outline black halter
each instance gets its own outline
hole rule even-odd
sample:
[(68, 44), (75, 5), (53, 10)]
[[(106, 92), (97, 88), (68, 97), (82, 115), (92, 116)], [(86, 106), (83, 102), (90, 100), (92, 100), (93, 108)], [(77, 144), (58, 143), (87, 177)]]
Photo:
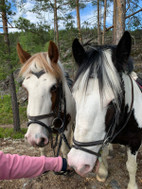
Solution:
[(56, 115), (53, 113), (49, 113), (51, 114), (47, 114), (36, 116), (27, 116), (30, 121), (28, 121), (27, 126), (29, 126), (31, 124), (36, 123), (47, 129), (49, 132), (50, 134), (52, 131), (52, 126), (49, 126), (44, 123), (40, 121), (39, 120), (51, 117), (54, 117)]
[[(66, 100), (65, 95), (63, 91), (62, 84), (62, 82), (59, 82), (57, 86), (58, 90), (58, 94), (59, 94), (58, 98), (56, 98), (55, 106), (54, 111), (48, 114), (39, 115), (35, 116), (31, 116), (29, 115), (27, 116), (29, 120), (27, 124), (28, 128), (31, 124), (37, 124), (47, 129), (50, 135), (51, 139), (51, 146), (54, 152), (54, 156), (55, 154), (55, 149), (57, 145), (58, 141), (58, 135), (60, 135), (60, 139), (59, 144), (57, 151), (57, 157), (59, 154), (60, 149), (61, 145), (63, 139), (65, 143), (68, 147), (70, 150), (70, 146), (67, 140), (65, 135), (64, 135), (66, 119), (67, 119), (66, 108)], [(44, 123), (41, 121), (40, 120), (47, 118), (52, 118), (50, 117), (54, 118), (51, 125), (48, 125)], [(31, 73), (33, 74), (39, 78), (39, 77), (46, 72), (42, 71), (38, 73)], [(56, 140), (54, 144), (53, 143), (53, 138), (52, 134), (56, 132), (57, 133)], [(63, 114), (63, 118), (62, 119), (61, 114)], [(63, 108), (63, 113), (62, 110), (62, 105), (64, 109)], [(57, 128), (57, 124), (58, 122), (58, 126)]]
[[(73, 137), (73, 141), (74, 145), (72, 147), (78, 150), (79, 150), (89, 153), (98, 157), (102, 156), (101, 155), (100, 152), (103, 148), (103, 147), (109, 143), (110, 143), (116, 138), (125, 127), (127, 124), (131, 116), (132, 112), (133, 105), (134, 99), (134, 94), (133, 83), (132, 78), (128, 75), (130, 79), (131, 83), (131, 87), (132, 99), (129, 113), (125, 122), (119, 131), (115, 134), (114, 135), (116, 127), (118, 123), (118, 119), (115, 120), (115, 116), (113, 116), (111, 126), (110, 125), (109, 129), (106, 134), (103, 140), (96, 141), (90, 142), (80, 142), (76, 141)], [(96, 146), (98, 145), (102, 145), (98, 153), (91, 150), (84, 148), (87, 147)]]

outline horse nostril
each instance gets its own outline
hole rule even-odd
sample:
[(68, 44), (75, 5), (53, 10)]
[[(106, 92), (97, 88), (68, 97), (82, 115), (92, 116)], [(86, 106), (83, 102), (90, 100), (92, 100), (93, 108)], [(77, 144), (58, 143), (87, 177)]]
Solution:
[(88, 170), (90, 169), (90, 165), (85, 165), (85, 170), (89, 171)]
[(45, 144), (45, 138), (41, 138), (39, 143), (38, 144), (39, 147), (43, 147)]
[(84, 171), (87, 172), (88, 172), (89, 169), (90, 171), (90, 165), (86, 164), (84, 166)]

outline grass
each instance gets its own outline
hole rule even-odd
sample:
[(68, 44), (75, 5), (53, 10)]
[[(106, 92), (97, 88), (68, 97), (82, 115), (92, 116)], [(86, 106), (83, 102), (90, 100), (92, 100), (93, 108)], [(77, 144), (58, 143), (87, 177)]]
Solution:
[[(11, 104), (11, 99), (10, 95), (5, 95), (0, 97), (0, 125), (5, 125), (14, 123), (13, 122), (13, 116)], [(21, 131), (17, 132), (15, 132), (13, 128), (0, 128), (0, 138), (10, 138), (17, 139), (24, 138), (24, 136), (27, 130), (26, 128), (22, 128)], [(24, 104), (19, 106), (20, 120), (21, 123), (25, 121), (27, 119), (26, 116), (26, 106), (28, 105)]]
[(17, 132), (16, 131), (15, 133), (13, 128), (0, 128), (0, 138), (6, 138), (19, 139), (24, 138), (24, 136), (27, 130), (26, 128), (22, 128), (21, 131)]
[(11, 102), (10, 95), (3, 95), (5, 96), (1, 96), (0, 101), (0, 124), (12, 124), (12, 113)]
[[(10, 95), (3, 95), (5, 96), (1, 96), (0, 99), (0, 125), (12, 124), (13, 122), (13, 114), (11, 104), (11, 99)], [(19, 108), (20, 119), (21, 123), (25, 121), (26, 119), (26, 106), (27, 106), (25, 103), (24, 105), (20, 105)]]

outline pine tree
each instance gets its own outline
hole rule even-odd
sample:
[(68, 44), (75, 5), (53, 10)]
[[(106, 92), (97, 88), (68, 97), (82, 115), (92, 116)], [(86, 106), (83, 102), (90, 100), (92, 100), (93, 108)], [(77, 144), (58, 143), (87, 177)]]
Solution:
[(7, 13), (8, 15), (13, 14), (9, 12), (10, 8), (10, 4), (5, 0), (1, 0), (0, 9), (0, 10), (2, 17), (3, 28), (4, 36), (4, 40), (6, 48), (6, 54), (8, 55), (7, 58), (6, 63), (8, 64), (9, 72), (10, 72), (9, 77), (9, 81), (11, 97), (12, 107), (13, 115), (13, 119), (14, 131), (18, 131), (20, 130), (20, 126), (19, 109), (17, 99), (16, 90), (15, 81), (14, 83), (13, 69), (12, 64), (10, 58), (11, 54), (10, 43), (8, 29), (8, 20)]

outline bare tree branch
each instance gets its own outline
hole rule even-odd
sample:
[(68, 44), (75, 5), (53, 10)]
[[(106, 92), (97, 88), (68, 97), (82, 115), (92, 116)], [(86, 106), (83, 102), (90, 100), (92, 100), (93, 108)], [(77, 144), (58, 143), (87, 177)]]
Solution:
[[(13, 27), (11, 23), (7, 20), (7, 23), (12, 27)], [(0, 13), (2, 17), (2, 18), (6, 19), (8, 18), (6, 18), (1, 14), (3, 13)]]
[[(126, 19), (131, 18), (129, 17), (133, 16), (138, 13), (142, 11), (142, 8), (137, 11), (127, 16), (126, 15)], [(106, 31), (107, 31), (113, 28), (114, 26), (113, 25), (107, 28), (106, 27)]]
[(133, 16), (138, 13), (142, 11), (142, 8), (137, 11), (127, 16), (126, 15), (126, 19), (131, 17), (132, 16)]
[(94, 37), (90, 39), (85, 43), (84, 42), (83, 46), (87, 46), (94, 38)]

